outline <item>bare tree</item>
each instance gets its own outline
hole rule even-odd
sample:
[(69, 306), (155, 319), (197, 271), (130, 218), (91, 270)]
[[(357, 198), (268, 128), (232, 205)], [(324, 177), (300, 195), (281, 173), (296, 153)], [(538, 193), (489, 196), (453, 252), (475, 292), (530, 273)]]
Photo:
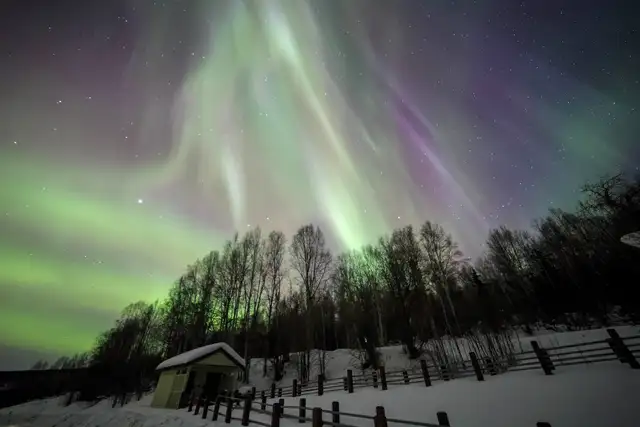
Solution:
[(253, 321), (257, 315), (257, 307), (261, 297), (262, 289), (260, 284), (262, 264), (261, 237), (261, 232), (260, 228), (256, 228), (245, 235), (242, 243), (243, 249), (247, 255), (247, 272), (245, 279), (243, 294), (244, 294), (244, 311), (243, 330), (245, 338), (244, 347), (244, 358), (247, 364), (245, 368), (244, 382), (248, 382), (249, 378), (249, 346), (250, 342), (249, 337), (253, 325)]
[(412, 226), (407, 226), (393, 232), (390, 238), (380, 240), (380, 255), (384, 266), (383, 275), (390, 297), (393, 302), (393, 310), (396, 326), (402, 341), (405, 346), (410, 357), (416, 359), (420, 354), (415, 341), (416, 335), (417, 313), (414, 309), (417, 301), (416, 295), (424, 289), (424, 279), (420, 266), (421, 252), (415, 235)]
[(293, 238), (290, 250), (291, 254), (291, 266), (297, 274), (301, 290), (304, 297), (306, 317), (306, 348), (304, 374), (303, 380), (308, 379), (310, 371), (310, 352), (313, 346), (312, 323), (312, 307), (319, 291), (326, 283), (329, 277), (332, 260), (331, 254), (326, 247), (324, 236), (320, 228), (310, 224), (300, 228)]
[[(267, 334), (265, 336), (265, 347), (263, 371), (263, 376), (267, 375), (267, 361), (269, 357), (278, 356), (273, 353), (275, 353), (277, 334), (275, 334), (275, 324), (278, 317), (278, 308), (280, 304), (282, 282), (286, 273), (285, 262), (285, 252), (286, 238), (282, 232), (272, 231), (269, 235), (265, 245), (264, 268), (263, 272), (266, 284), (266, 300), (267, 304), (266, 311)], [(274, 379), (279, 379), (280, 375), (278, 363), (274, 363)]]
[(220, 288), (218, 295), (222, 299), (221, 303), (222, 309), (219, 315), (221, 326), (221, 331), (226, 341), (235, 346), (235, 335), (238, 325), (238, 318), (243, 300), (243, 292), (248, 269), (248, 263), (249, 251), (247, 243), (240, 241), (239, 236), (236, 234), (233, 239), (227, 242), (224, 248), (222, 256), (222, 262), (220, 274)]
[[(450, 287), (456, 285), (460, 267), (464, 263), (463, 255), (450, 235), (446, 233), (442, 227), (427, 220), (420, 229), (420, 243), (422, 251), (422, 269), (427, 283), (435, 293), (440, 303), (448, 332), (452, 336), (460, 336), (461, 332), (453, 302), (451, 298)], [(459, 357), (463, 357), (456, 338), (454, 341)], [(455, 331), (451, 326), (450, 316), (453, 316)]]
[(365, 251), (342, 254), (338, 256), (332, 278), (339, 304), (343, 308), (341, 312), (342, 320), (351, 326), (358, 340), (359, 347), (363, 349), (366, 357), (362, 358), (360, 369), (378, 368), (378, 355), (376, 349), (377, 329), (380, 325), (377, 321), (376, 296), (378, 290), (375, 281), (376, 259), (367, 257)]

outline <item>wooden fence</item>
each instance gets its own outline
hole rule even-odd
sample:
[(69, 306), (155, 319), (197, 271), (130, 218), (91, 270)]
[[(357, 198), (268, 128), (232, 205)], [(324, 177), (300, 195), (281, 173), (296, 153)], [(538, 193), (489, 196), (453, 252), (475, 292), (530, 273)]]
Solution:
[[(252, 424), (265, 427), (279, 427), (281, 418), (291, 419), (303, 423), (309, 422), (315, 427), (331, 426), (336, 427), (357, 427), (341, 422), (345, 418), (353, 418), (373, 421), (373, 427), (387, 427), (389, 423), (402, 424), (421, 427), (434, 427), (451, 426), (446, 412), (440, 412), (436, 414), (438, 420), (437, 424), (390, 418), (386, 417), (384, 406), (377, 406), (374, 414), (359, 414), (340, 411), (340, 404), (336, 401), (332, 402), (332, 409), (328, 410), (317, 407), (311, 408), (306, 407), (306, 398), (300, 398), (297, 405), (286, 406), (284, 398), (280, 398), (278, 402), (268, 404), (265, 399), (260, 402), (255, 401), (249, 396), (242, 399), (220, 394), (213, 401), (206, 398), (192, 400), (187, 410), (197, 416), (201, 414), (202, 419), (207, 419), (210, 408), (212, 412), (211, 421), (217, 421), (223, 414), (225, 423), (229, 423), (233, 420), (240, 421), (243, 426), (248, 426)], [(269, 422), (253, 418), (251, 414), (259, 414), (268, 416)], [(242, 413), (240, 417), (234, 415), (235, 409), (241, 409)], [(324, 414), (330, 414), (330, 419), (324, 418)]]
[[(316, 381), (303, 384), (294, 379), (289, 387), (277, 387), (274, 382), (269, 389), (260, 391), (259, 402), (255, 386), (248, 396), (241, 399), (228, 396), (218, 396), (214, 399), (213, 420), (217, 420), (221, 406), (226, 407), (225, 422), (238, 419), (245, 427), (251, 423), (265, 427), (279, 427), (280, 418), (292, 418), (302, 423), (311, 422), (313, 427), (331, 426), (338, 427), (354, 427), (340, 421), (346, 417), (373, 420), (374, 427), (388, 427), (389, 423), (426, 427), (449, 426), (449, 418), (445, 412), (437, 412), (438, 424), (386, 418), (384, 407), (379, 406), (373, 415), (339, 412), (339, 402), (332, 402), (332, 410), (306, 408), (306, 399), (300, 396), (313, 394), (322, 395), (326, 392), (341, 391), (353, 393), (356, 388), (371, 387), (387, 390), (389, 385), (402, 385), (420, 382), (429, 387), (436, 381), (445, 381), (475, 376), (478, 381), (484, 381), (485, 375), (496, 375), (507, 372), (540, 369), (547, 375), (553, 375), (557, 367), (619, 360), (633, 369), (640, 369), (637, 359), (640, 355), (640, 335), (620, 337), (615, 329), (607, 329), (608, 339), (544, 348), (535, 340), (530, 341), (532, 349), (504, 359), (480, 359), (471, 351), (469, 359), (453, 365), (436, 366), (420, 359), (420, 370), (386, 372), (384, 367), (365, 375), (355, 375), (348, 369), (344, 378), (325, 379), (320, 375)], [(197, 415), (202, 408), (202, 418), (206, 419), (211, 400), (201, 396), (192, 399), (187, 410)], [(285, 396), (300, 397), (298, 406), (285, 406)], [(270, 418), (270, 423), (250, 418), (252, 413), (267, 414)], [(242, 403), (242, 418), (233, 417), (233, 408), (239, 408)], [(549, 423), (539, 422), (536, 427), (552, 427)], [(278, 403), (268, 403), (267, 399), (279, 398)], [(324, 413), (331, 414), (331, 421), (323, 418)], [(285, 411), (298, 410), (297, 416)], [(307, 417), (307, 409), (311, 409), (311, 418)]]
[[(331, 410), (323, 409), (319, 407), (310, 408), (306, 407), (306, 398), (298, 398), (298, 405), (286, 405), (283, 397), (277, 403), (257, 402), (248, 397), (241, 399), (222, 394), (212, 401), (206, 398), (193, 400), (187, 410), (195, 416), (201, 415), (202, 420), (208, 419), (209, 409), (212, 413), (211, 421), (216, 421), (224, 414), (224, 422), (229, 424), (233, 421), (240, 421), (242, 426), (256, 425), (263, 427), (280, 427), (280, 419), (290, 419), (302, 424), (310, 422), (312, 427), (322, 427), (326, 426), (339, 427), (358, 427), (342, 421), (347, 418), (366, 420), (373, 423), (373, 427), (386, 427), (390, 424), (398, 424), (416, 427), (451, 427), (447, 412), (441, 411), (436, 413), (438, 424), (392, 418), (387, 417), (384, 406), (376, 406), (374, 414), (362, 414), (340, 411), (340, 405), (339, 401), (333, 401)], [(251, 417), (255, 415), (268, 415), (269, 422)], [(535, 427), (552, 427), (548, 422), (538, 422)], [(241, 416), (234, 415), (235, 409), (242, 409)], [(328, 413), (327, 419), (323, 416)], [(307, 416), (309, 410), (311, 417)]]

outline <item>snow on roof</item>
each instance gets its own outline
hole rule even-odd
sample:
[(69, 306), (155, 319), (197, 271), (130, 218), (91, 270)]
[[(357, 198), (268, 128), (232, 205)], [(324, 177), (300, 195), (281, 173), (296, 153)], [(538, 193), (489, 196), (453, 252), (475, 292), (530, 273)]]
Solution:
[(633, 246), (637, 248), (640, 248), (640, 231), (636, 232), (635, 232), (624, 235), (621, 239), (621, 242), (625, 243), (625, 244)]
[(185, 365), (194, 362), (218, 351), (222, 351), (230, 358), (236, 362), (240, 366), (245, 367), (245, 360), (234, 350), (227, 344), (223, 342), (221, 342), (197, 348), (178, 355), (164, 361), (157, 366), (156, 370), (160, 370)]

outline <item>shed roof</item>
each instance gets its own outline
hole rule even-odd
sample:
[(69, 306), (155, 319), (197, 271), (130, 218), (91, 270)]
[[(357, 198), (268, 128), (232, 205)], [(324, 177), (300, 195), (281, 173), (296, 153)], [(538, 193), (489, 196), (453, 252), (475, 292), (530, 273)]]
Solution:
[(227, 344), (223, 342), (220, 342), (197, 348), (180, 354), (164, 361), (157, 366), (156, 370), (164, 370), (194, 363), (211, 355), (217, 352), (222, 352), (234, 362), (239, 367), (243, 369), (246, 365), (244, 359), (234, 350)]

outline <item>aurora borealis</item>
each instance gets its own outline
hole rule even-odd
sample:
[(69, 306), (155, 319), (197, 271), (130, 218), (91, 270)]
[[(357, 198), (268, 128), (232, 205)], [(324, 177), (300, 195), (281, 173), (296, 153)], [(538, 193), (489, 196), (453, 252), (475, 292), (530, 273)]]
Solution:
[(283, 230), (289, 238), (299, 226), (312, 221), (323, 228), (334, 251), (359, 247), (402, 225), (434, 221), (446, 227), (471, 257), (479, 254), (489, 229), (501, 224), (524, 228), (549, 208), (574, 206), (581, 184), (604, 174), (637, 169), (640, 151), (638, 31), (622, 0), (608, 3), (606, 10), (595, 3), (563, 0), (554, 2), (395, 0), (193, 0), (27, 1), (9, 0), (0, 5), (0, 22), (4, 28), (0, 43), (0, 232), (0, 370), (30, 365), (35, 353), (58, 354), (87, 350), (99, 332), (109, 326), (126, 303), (161, 298), (188, 264), (249, 227)]

